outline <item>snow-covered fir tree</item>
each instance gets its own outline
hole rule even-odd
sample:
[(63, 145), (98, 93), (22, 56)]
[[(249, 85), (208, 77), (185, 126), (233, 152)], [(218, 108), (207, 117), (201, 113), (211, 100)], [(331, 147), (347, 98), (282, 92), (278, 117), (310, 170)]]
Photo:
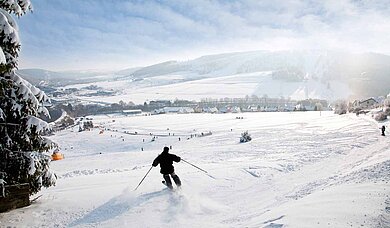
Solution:
[[(32, 6), (30, 0), (1, 0), (0, 3), (0, 137), (0, 189), (6, 184), (12, 184), (29, 183), (30, 187), (30, 194), (36, 193), (43, 187), (48, 187), (55, 184), (55, 175), (49, 170), (50, 156), (46, 152), (56, 145), (48, 139), (42, 136), (43, 132), (49, 129), (49, 125), (39, 118), (40, 114), (48, 115), (48, 110), (44, 107), (44, 103), (49, 101), (48, 97), (40, 90), (19, 76), (16, 71), (18, 64), (17, 60), (21, 46), (19, 38), (17, 25), (12, 15), (19, 17), (32, 10)], [(0, 190), (0, 197), (5, 193)]]

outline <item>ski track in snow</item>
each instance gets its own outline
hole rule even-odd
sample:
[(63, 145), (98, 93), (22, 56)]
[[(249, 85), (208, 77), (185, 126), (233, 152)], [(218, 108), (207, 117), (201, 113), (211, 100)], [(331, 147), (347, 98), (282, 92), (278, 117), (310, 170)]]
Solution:
[[(58, 177), (57, 186), (42, 191), (43, 196), (29, 207), (0, 214), (0, 227), (159, 227), (163, 226), (178, 227), (345, 227), (367, 226), (372, 227), (390, 227), (390, 200), (389, 196), (390, 164), (389, 138), (380, 136), (375, 122), (350, 115), (337, 116), (327, 112), (307, 112), (303, 113), (239, 113), (244, 119), (237, 120), (234, 114), (213, 115), (202, 114), (122, 117), (118, 116), (94, 116), (94, 125), (106, 130), (101, 135), (98, 129), (84, 132), (70, 129), (59, 132), (51, 138), (60, 143), (65, 159), (51, 164)], [(153, 169), (137, 191), (132, 191), (148, 169), (155, 156), (160, 152), (163, 146), (172, 146), (172, 152), (208, 171), (206, 174), (182, 162), (175, 164), (175, 168), (183, 183), (183, 189), (173, 192), (166, 189), (160, 183), (162, 178), (157, 168)], [(247, 143), (239, 143), (239, 136), (247, 129), (254, 140)], [(210, 131), (214, 134), (204, 137), (190, 137), (191, 135)], [(159, 136), (154, 140), (150, 140), (154, 136)]]

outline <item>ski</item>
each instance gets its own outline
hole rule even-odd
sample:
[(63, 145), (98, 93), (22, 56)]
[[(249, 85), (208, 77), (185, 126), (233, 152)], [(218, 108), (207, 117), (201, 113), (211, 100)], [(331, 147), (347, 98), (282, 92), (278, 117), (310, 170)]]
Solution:
[(168, 188), (168, 189), (173, 190), (173, 186), (172, 188), (169, 188), (164, 179), (162, 182), (162, 184)]
[(162, 184), (168, 188), (170, 190), (176, 192), (176, 191), (180, 191), (181, 190), (181, 186), (175, 188), (174, 189), (172, 185), (172, 188), (169, 188), (166, 183), (164, 179), (162, 182)]
[(43, 196), (41, 195), (38, 196), (33, 199), (29, 201), (31, 202), (29, 203), (32, 203), (37, 200), (41, 197)]

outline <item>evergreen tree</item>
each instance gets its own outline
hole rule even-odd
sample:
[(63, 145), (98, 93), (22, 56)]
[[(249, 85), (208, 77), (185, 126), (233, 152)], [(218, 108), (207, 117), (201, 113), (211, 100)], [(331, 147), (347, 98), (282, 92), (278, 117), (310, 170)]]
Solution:
[[(49, 125), (45, 122), (38, 118), (40, 114), (48, 115), (48, 110), (44, 107), (44, 103), (49, 101), (48, 97), (41, 91), (18, 75), (16, 71), (18, 64), (17, 58), (21, 47), (18, 34), (18, 28), (16, 23), (11, 14), (13, 14), (19, 17), (32, 10), (32, 6), (29, 0), (5, 0), (0, 2), (0, 137), (0, 185), (11, 184), (29, 183), (30, 187), (30, 194), (38, 192), (42, 186), (47, 187), (55, 184), (55, 175), (49, 170), (50, 156), (44, 153), (56, 145), (48, 139), (41, 135), (49, 129)], [(3, 195), (0, 191), (0, 196)]]

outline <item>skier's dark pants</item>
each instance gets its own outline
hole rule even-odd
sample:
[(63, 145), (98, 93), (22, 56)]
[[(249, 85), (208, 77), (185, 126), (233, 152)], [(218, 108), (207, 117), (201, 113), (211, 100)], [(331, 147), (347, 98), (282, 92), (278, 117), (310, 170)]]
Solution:
[(168, 174), (163, 174), (163, 177), (167, 186), (169, 186), (167, 187), (171, 189), (173, 188), (172, 183), (170, 177), (171, 176), (177, 186), (179, 187), (181, 186), (181, 182), (179, 177), (173, 172), (174, 173)]

